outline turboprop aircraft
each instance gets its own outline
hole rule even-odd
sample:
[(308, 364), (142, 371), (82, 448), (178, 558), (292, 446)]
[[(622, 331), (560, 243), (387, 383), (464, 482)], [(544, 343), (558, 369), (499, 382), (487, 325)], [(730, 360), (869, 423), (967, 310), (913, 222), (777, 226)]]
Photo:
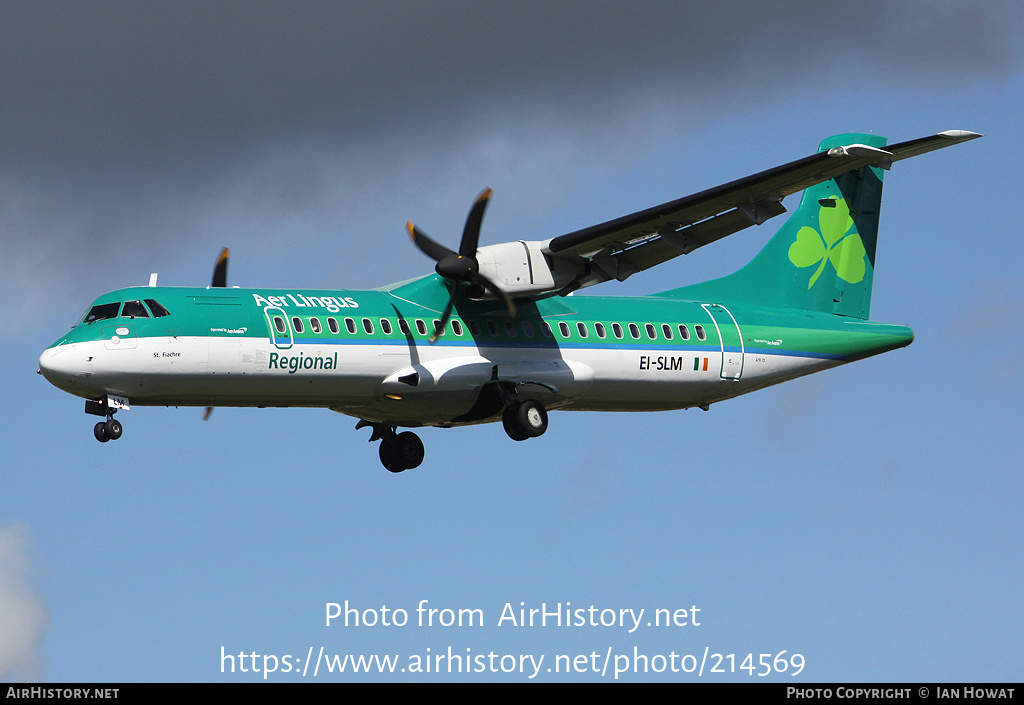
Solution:
[[(355, 428), (370, 427), (384, 467), (394, 473), (417, 467), (425, 457), (422, 442), (408, 427), (446, 427), (501, 421), (509, 437), (519, 442), (546, 432), (549, 410), (642, 411), (700, 408), (775, 384), (908, 345), (914, 338), (910, 327), (869, 321), (883, 174), (896, 161), (979, 137), (973, 132), (951, 131), (888, 146), (882, 136), (849, 133), (825, 139), (811, 156), (610, 221), (552, 238), (478, 246), (481, 222), (492, 191), (486, 189), (471, 208), (457, 251), (436, 242), (410, 222), (407, 228), (414, 245), (436, 262), (434, 274), (369, 291), (227, 288), (228, 249), (221, 253), (209, 288), (184, 288), (150, 285), (117, 290), (96, 298), (81, 321), (41, 354), (39, 372), (58, 388), (85, 399), (85, 412), (106, 418), (93, 428), (100, 443), (121, 438), (123, 428), (114, 413), (135, 406), (214, 406), (323, 407), (360, 419)], [(782, 198), (804, 190), (798, 209), (745, 267), (725, 277), (640, 297), (567, 296), (579, 289), (634, 274), (783, 213)]]

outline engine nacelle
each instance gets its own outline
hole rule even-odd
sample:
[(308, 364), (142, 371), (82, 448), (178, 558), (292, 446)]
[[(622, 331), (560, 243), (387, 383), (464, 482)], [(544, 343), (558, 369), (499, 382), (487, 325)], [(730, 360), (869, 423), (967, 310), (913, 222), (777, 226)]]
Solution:
[(549, 241), (524, 241), (520, 240), (481, 247), (476, 254), (480, 273), (496, 283), (511, 296), (524, 295), (536, 295), (560, 290), (572, 282), (582, 272), (573, 263), (545, 255), (544, 250)]

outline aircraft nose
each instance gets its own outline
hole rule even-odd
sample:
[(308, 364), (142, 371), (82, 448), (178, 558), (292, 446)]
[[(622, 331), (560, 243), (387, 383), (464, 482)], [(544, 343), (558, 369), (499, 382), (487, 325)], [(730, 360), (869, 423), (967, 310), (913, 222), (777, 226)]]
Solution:
[(82, 359), (80, 355), (75, 354), (76, 345), (59, 345), (47, 349), (40, 355), (38, 372), (44, 376), (47, 380), (56, 386), (63, 387), (63, 383), (74, 380), (81, 376), (83, 371)]
[(105, 393), (103, 382), (95, 375), (100, 370), (94, 369), (95, 361), (94, 356), (98, 353), (95, 344), (86, 342), (55, 344), (40, 355), (38, 371), (45, 379), (56, 387), (69, 393), (86, 398), (95, 398)]

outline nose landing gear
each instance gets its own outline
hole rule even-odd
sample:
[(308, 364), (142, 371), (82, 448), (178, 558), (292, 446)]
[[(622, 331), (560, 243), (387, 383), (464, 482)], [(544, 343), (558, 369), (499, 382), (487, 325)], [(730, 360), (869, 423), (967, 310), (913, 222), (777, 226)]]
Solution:
[(104, 443), (110, 440), (116, 440), (120, 438), (123, 432), (123, 428), (120, 422), (110, 417), (107, 421), (96, 423), (94, 427), (94, 435), (99, 442)]
[(111, 440), (118, 440), (122, 435), (123, 431), (123, 427), (121, 423), (113, 418), (116, 409), (109, 405), (106, 399), (98, 401), (87, 400), (85, 404), (85, 413), (98, 416), (104, 416), (107, 420), (96, 423), (94, 427), (94, 436), (100, 443), (105, 443)]

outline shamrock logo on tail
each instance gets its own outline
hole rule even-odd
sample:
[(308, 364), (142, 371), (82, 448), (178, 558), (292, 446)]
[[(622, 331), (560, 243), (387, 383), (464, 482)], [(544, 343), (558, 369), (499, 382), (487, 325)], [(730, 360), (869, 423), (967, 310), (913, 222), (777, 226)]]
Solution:
[(839, 277), (849, 283), (861, 282), (866, 272), (865, 257), (866, 251), (845, 200), (834, 196), (835, 207), (821, 207), (819, 211), (819, 231), (807, 225), (798, 230), (796, 241), (789, 247), (789, 259), (798, 267), (803, 268), (819, 264), (818, 268), (810, 278), (808, 290), (814, 285), (827, 263), (831, 262)]

